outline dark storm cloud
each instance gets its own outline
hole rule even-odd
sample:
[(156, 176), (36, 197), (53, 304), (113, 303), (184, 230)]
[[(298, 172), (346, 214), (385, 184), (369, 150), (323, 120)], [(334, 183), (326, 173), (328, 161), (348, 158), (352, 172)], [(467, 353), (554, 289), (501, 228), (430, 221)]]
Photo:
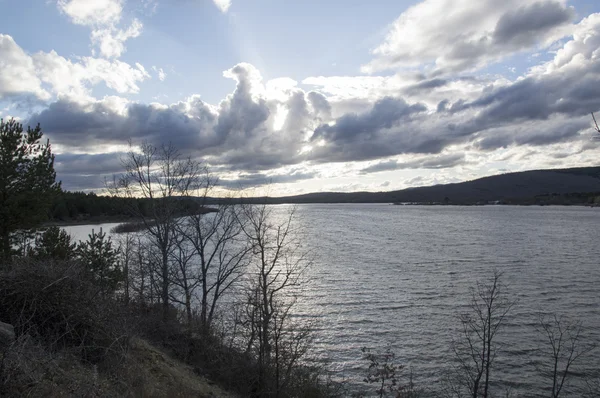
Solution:
[(102, 191), (105, 187), (105, 179), (109, 180), (113, 177), (110, 175), (82, 175), (69, 174), (65, 175), (58, 175), (57, 179), (61, 181), (61, 186), (64, 190), (71, 191)]
[(493, 42), (505, 45), (513, 45), (517, 47), (529, 46), (535, 44), (541, 32), (544, 32), (568, 22), (574, 17), (574, 11), (570, 8), (564, 8), (560, 3), (552, 1), (544, 1), (525, 6), (519, 8), (508, 12), (501, 17), (497, 24), (493, 34)]
[(586, 115), (600, 108), (600, 71), (587, 70), (582, 74), (580, 70), (575, 70), (570, 74), (562, 74), (546, 76), (539, 78), (531, 77), (494, 91), (469, 104), (465, 105), (462, 109), (477, 108), (483, 108), (475, 119), (464, 126), (473, 130), (482, 130), (492, 127), (525, 121), (546, 120), (551, 116), (557, 114), (562, 114), (569, 117), (575, 117)]
[(112, 153), (92, 154), (75, 154), (65, 153), (57, 154), (55, 158), (55, 169), (57, 173), (57, 180), (62, 181), (62, 188), (71, 191), (88, 190), (102, 190), (105, 185), (105, 180), (112, 180), (113, 176), (121, 174), (123, 169), (121, 160), (124, 154), (119, 152), (110, 152)]
[(317, 118), (323, 120), (328, 120), (331, 116), (332, 109), (330, 104), (326, 97), (322, 94), (317, 92), (312, 91), (307, 94), (307, 97), (312, 106), (315, 111)]
[(440, 78), (434, 78), (432, 79), (425, 80), (410, 86), (405, 89), (404, 88), (404, 92), (410, 95), (417, 95), (423, 92), (434, 90), (434, 89), (446, 86), (449, 82), (448, 80)]
[(259, 126), (269, 118), (270, 112), (265, 99), (259, 98), (256, 102), (252, 97), (253, 80), (252, 71), (246, 64), (241, 64), (236, 66), (229, 71), (229, 76), (234, 78), (238, 82), (235, 92), (221, 103), (219, 113), (217, 125), (215, 127), (216, 134), (220, 137), (226, 137), (232, 134), (236, 134), (240, 136), (245, 136), (252, 135)]
[(288, 165), (297, 164), (299, 160), (295, 153), (287, 148), (278, 148), (277, 145), (266, 144), (257, 148), (247, 146), (230, 150), (218, 157), (218, 162), (224, 170), (233, 171), (242, 171), (257, 172), (263, 170), (268, 170)]
[(367, 167), (360, 170), (360, 174), (365, 174), (374, 173), (378, 172), (385, 171), (395, 170), (399, 168), (398, 166), (398, 162), (396, 161), (391, 160), (387, 161), (384, 161)]
[(361, 174), (366, 174), (401, 169), (441, 169), (454, 167), (466, 163), (464, 154), (457, 153), (426, 158), (406, 162), (390, 161), (385, 161), (365, 168), (360, 171)]
[(451, 102), (447, 99), (440, 101), (437, 106), (437, 109), (436, 109), (438, 113), (446, 111), (450, 103)]
[(402, 99), (385, 97), (374, 104), (371, 110), (361, 114), (351, 113), (342, 116), (333, 123), (322, 125), (317, 128), (311, 139), (315, 145), (308, 156), (309, 159), (319, 163), (370, 160), (402, 154), (438, 154), (446, 147), (451, 144), (464, 141), (464, 134), (459, 130), (444, 127), (449, 123), (439, 117), (424, 113), (428, 109), (421, 103), (410, 105)]
[(535, 123), (527, 125), (491, 131), (483, 138), (475, 143), (476, 148), (482, 150), (494, 150), (500, 148), (505, 148), (512, 145), (523, 146), (527, 145), (532, 146), (542, 146), (571, 141), (577, 137), (581, 131), (589, 127), (589, 121), (580, 119), (578, 120), (569, 120), (562, 122), (556, 122), (549, 125), (544, 124), (536, 125)]
[(219, 184), (226, 188), (237, 189), (251, 187), (261, 186), (284, 183), (291, 183), (303, 180), (312, 179), (317, 177), (320, 175), (315, 172), (307, 172), (297, 171), (288, 174), (270, 175), (260, 173), (242, 174), (236, 179), (220, 179)]
[(40, 122), (44, 131), (54, 142), (73, 148), (88, 149), (100, 144), (124, 144), (129, 138), (135, 142), (146, 140), (155, 144), (170, 142), (180, 148), (198, 149), (217, 145), (221, 140), (214, 132), (211, 125), (215, 118), (206, 104), (196, 99), (189, 104), (193, 107), (189, 114), (183, 113), (180, 108), (183, 104), (177, 104), (167, 107), (160, 107), (153, 105), (129, 104), (124, 115), (117, 112), (104, 102), (98, 102), (91, 105), (84, 105), (66, 100), (58, 100), (41, 112), (30, 117), (29, 122), (33, 124)]
[(362, 114), (347, 114), (337, 119), (335, 125), (325, 124), (318, 127), (313, 136), (313, 140), (321, 138), (336, 141), (351, 141), (358, 138), (363, 139), (376, 135), (377, 131), (383, 129), (389, 129), (395, 125), (400, 121), (415, 113), (424, 112), (427, 108), (422, 104), (418, 104), (410, 105), (401, 98), (385, 97), (375, 102), (371, 110)]
[(55, 160), (55, 169), (59, 176), (68, 175), (83, 175), (119, 173), (123, 169), (121, 160), (124, 153), (114, 153), (90, 154), (72, 154), (68, 153), (62, 154), (57, 154)]

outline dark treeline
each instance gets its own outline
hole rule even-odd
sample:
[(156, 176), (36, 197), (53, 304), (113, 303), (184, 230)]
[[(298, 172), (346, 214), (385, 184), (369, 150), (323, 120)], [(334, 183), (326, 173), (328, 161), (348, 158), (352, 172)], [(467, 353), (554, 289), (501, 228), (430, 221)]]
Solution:
[[(87, 222), (124, 221), (135, 218), (128, 209), (132, 207), (139, 208), (144, 216), (150, 217), (152, 207), (150, 203), (152, 199), (144, 198), (129, 198), (105, 195), (99, 195), (93, 192), (78, 192), (62, 191), (51, 197), (51, 205), (48, 211), (48, 220), (52, 222)], [(195, 198), (181, 198), (181, 206), (179, 210), (182, 214), (188, 214), (193, 211), (198, 211)], [(220, 200), (212, 200), (211, 204), (217, 205)]]
[[(236, 197), (222, 198), (210, 197), (181, 199), (188, 201), (188, 209), (194, 208), (193, 200), (201, 200), (205, 205), (214, 206), (224, 203), (268, 204), (339, 203), (403, 203), (453, 205), (506, 204), (508, 205), (583, 205), (596, 206), (600, 204), (600, 167), (528, 171), (488, 177), (462, 183), (413, 188), (387, 192), (355, 192), (347, 193), (325, 192), (282, 197)], [(133, 200), (148, 216), (151, 206), (148, 198), (128, 198), (91, 193), (63, 191), (54, 196), (49, 212), (49, 219), (56, 222), (126, 220), (132, 216), (128, 210)]]

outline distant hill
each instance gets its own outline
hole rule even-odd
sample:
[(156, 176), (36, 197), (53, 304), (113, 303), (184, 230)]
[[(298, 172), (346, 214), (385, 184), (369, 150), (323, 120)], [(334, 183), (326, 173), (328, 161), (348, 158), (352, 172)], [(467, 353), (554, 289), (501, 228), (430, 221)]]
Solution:
[[(414, 188), (388, 192), (355, 192), (347, 193), (327, 192), (281, 197), (260, 197), (239, 199), (207, 198), (203, 200), (203, 204), (210, 206), (226, 201), (234, 202), (277, 204), (290, 203), (302, 204), (307, 203), (403, 203), (468, 205), (492, 203), (527, 205), (533, 204), (542, 205), (576, 205), (589, 204), (600, 205), (600, 167), (541, 170), (512, 173), (482, 178), (467, 182)], [(79, 192), (63, 192), (54, 198), (48, 217), (51, 223), (68, 223), (115, 222), (130, 221), (130, 215), (126, 210), (128, 202), (138, 201), (141, 206), (149, 199), (124, 199)]]
[(497, 201), (508, 204), (583, 204), (592, 203), (596, 196), (600, 196), (600, 166), (580, 168), (541, 170), (510, 173), (482, 178), (466, 182), (422, 187), (386, 192), (360, 192), (344, 193), (328, 192), (271, 198), (272, 197), (248, 198), (247, 202), (258, 203), (392, 203), (396, 202), (409, 203), (470, 204), (484, 203)]

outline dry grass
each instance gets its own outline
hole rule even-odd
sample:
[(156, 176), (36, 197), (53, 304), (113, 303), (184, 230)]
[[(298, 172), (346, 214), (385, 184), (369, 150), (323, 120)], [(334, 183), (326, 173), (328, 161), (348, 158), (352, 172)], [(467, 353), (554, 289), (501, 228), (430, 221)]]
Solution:
[(136, 339), (132, 340), (130, 350), (120, 363), (92, 365), (80, 362), (78, 358), (66, 352), (51, 353), (30, 338), (20, 338), (4, 355), (0, 355), (0, 361), (4, 361), (4, 369), (0, 377), (0, 396), (5, 397), (182, 397), (219, 397), (232, 398), (236, 396), (226, 392), (206, 379), (195, 374), (189, 366), (171, 358), (162, 351), (143, 340)]

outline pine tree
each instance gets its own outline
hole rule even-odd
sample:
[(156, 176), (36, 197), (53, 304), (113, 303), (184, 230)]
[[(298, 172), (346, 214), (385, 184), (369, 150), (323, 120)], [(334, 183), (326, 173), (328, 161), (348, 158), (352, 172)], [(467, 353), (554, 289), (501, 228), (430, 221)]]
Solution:
[(88, 236), (88, 240), (80, 243), (77, 249), (78, 254), (87, 271), (100, 289), (101, 294), (104, 296), (114, 293), (118, 288), (124, 277), (119, 260), (119, 254), (118, 250), (114, 249), (110, 237), (106, 238), (106, 235), (101, 228), (98, 234), (93, 230)]
[(36, 226), (47, 217), (47, 211), (51, 203), (51, 195), (60, 191), (60, 183), (55, 181), (54, 159), (49, 142), (41, 145), (42, 132), (39, 124), (33, 129), (29, 127), (25, 133), (22, 124), (17, 123), (14, 119), (6, 122), (0, 118), (0, 259), (9, 260), (13, 253), (13, 242), (16, 231), (29, 229)]
[(41, 259), (66, 260), (73, 259), (75, 252), (76, 244), (72, 242), (70, 235), (65, 231), (56, 226), (53, 226), (48, 228), (45, 232), (38, 236), (31, 254), (34, 258)]

